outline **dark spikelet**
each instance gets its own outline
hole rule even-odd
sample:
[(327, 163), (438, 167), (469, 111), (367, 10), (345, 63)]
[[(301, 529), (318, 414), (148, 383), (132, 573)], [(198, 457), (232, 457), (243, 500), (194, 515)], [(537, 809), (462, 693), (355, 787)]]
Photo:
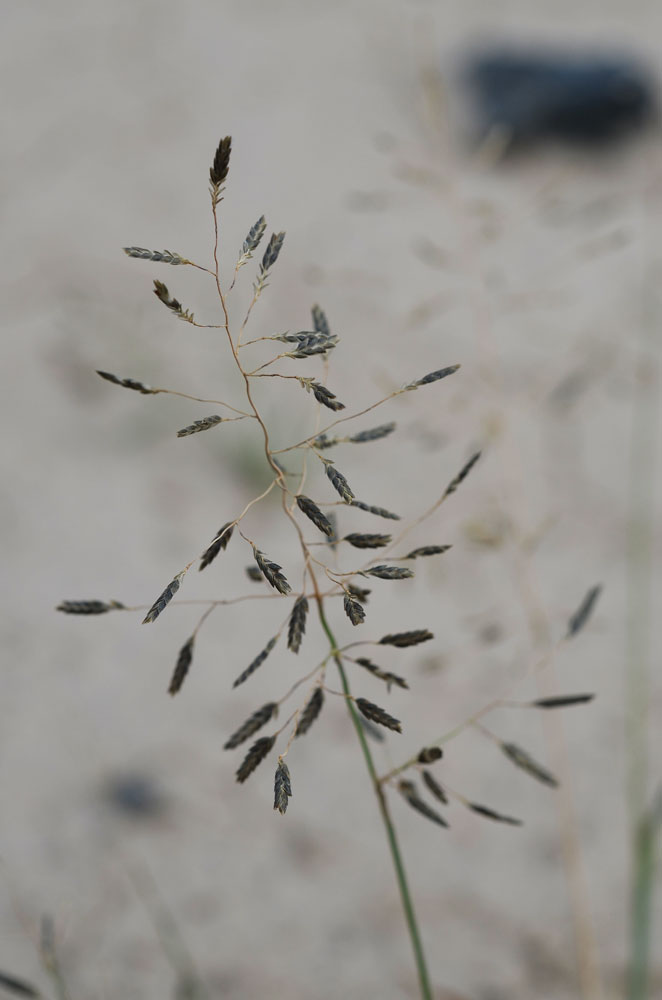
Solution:
[(415, 645), (434, 638), (433, 633), (426, 629), (420, 629), (400, 633), (388, 634), (379, 640), (379, 644), (384, 644), (396, 646), (401, 648)]
[(209, 416), (195, 421), (191, 424), (177, 432), (177, 437), (179, 438), (197, 433), (209, 429), (223, 421), (223, 418), (219, 415), (211, 415)]
[(39, 999), (42, 995), (37, 989), (25, 981), (7, 973), (0, 972), (0, 987), (6, 991), (12, 993), (17, 996)]
[(402, 732), (400, 721), (390, 715), (378, 706), (364, 698), (360, 697), (355, 699), (355, 703), (363, 716), (369, 720), (399, 733)]
[(336, 491), (347, 504), (354, 499), (354, 495), (345, 477), (327, 460), (325, 460), (325, 471), (328, 478)]
[(310, 340), (311, 338), (316, 339), (319, 335), (314, 331), (301, 331), (293, 333), (287, 333), (276, 335), (270, 338), (285, 343), (291, 343), (296, 344)]
[(352, 533), (345, 536), (343, 540), (348, 542), (354, 547), (361, 549), (371, 549), (380, 548), (388, 545), (392, 541), (392, 536), (387, 534), (372, 534)]
[(95, 372), (104, 379), (114, 384), (134, 390), (144, 394), (156, 394), (161, 391), (136, 380), (128, 378), (120, 378), (111, 373), (99, 370)]
[(154, 251), (147, 249), (136, 247), (126, 247), (122, 249), (128, 257), (136, 258), (173, 265), (179, 265), (191, 263), (187, 259), (176, 253), (169, 251)]
[(398, 784), (398, 790), (412, 808), (439, 825), (447, 828), (449, 825), (444, 818), (426, 804), (420, 797), (414, 782), (407, 780), (401, 780)]
[(122, 609), (126, 606), (121, 603), (116, 601), (105, 602), (97, 600), (64, 600), (57, 606), (56, 610), (67, 614), (88, 615), (96, 615), (106, 613), (112, 610)]
[(159, 596), (154, 603), (143, 620), (142, 624), (151, 623), (156, 620), (170, 602), (179, 589), (186, 571), (182, 571), (173, 579)]
[(432, 372), (408, 385), (407, 388), (415, 388), (435, 382), (455, 373), (461, 366), (456, 364)]
[(250, 565), (245, 567), (246, 573), (249, 579), (253, 582), (261, 583), (265, 579), (256, 565)]
[(479, 451), (474, 454), (462, 468), (458, 474), (450, 483), (446, 489), (444, 496), (445, 497), (453, 493), (464, 480), (481, 456), (481, 452)]
[[(297, 339), (296, 347), (291, 351), (287, 353), (283, 356), (295, 359), (301, 359), (320, 354), (325, 354), (336, 346), (337, 341), (337, 337), (328, 337), (316, 334), (311, 334), (302, 338), (298, 335), (294, 335)], [(285, 339), (286, 335), (284, 337), (275, 339)]]
[(336, 412), (345, 408), (345, 405), (337, 399), (334, 393), (329, 390), (326, 386), (311, 380), (308, 388), (312, 391), (315, 398), (319, 403)]
[(264, 759), (269, 754), (275, 743), (276, 736), (261, 737), (252, 745), (236, 773), (236, 781), (242, 784)]
[(361, 588), (354, 584), (347, 584), (346, 587), (347, 592), (354, 598), (363, 604), (367, 603), (371, 590), (369, 589)]
[(317, 506), (314, 502), (304, 495), (297, 495), (296, 501), (299, 508), (313, 523), (317, 528), (329, 537), (333, 534), (333, 527), (329, 520)]
[(399, 580), (413, 577), (414, 573), (412, 570), (402, 567), (383, 565), (378, 565), (363, 571), (364, 575), (368, 575), (382, 579), (389, 580)]
[(254, 659), (249, 665), (237, 678), (233, 683), (233, 689), (246, 681), (248, 677), (258, 669), (266, 659), (275, 646), (280, 635), (276, 635), (270, 639), (265, 647)]
[(585, 626), (593, 610), (602, 589), (602, 585), (596, 585), (589, 590), (579, 607), (569, 620), (566, 638), (572, 637), (578, 634), (581, 629)]
[(199, 570), (203, 570), (214, 560), (221, 550), (225, 550), (232, 536), (234, 528), (232, 522), (228, 522), (221, 527), (210, 545), (205, 551), (201, 557)]
[(233, 749), (241, 744), (277, 714), (278, 706), (276, 702), (270, 702), (265, 704), (255, 711), (224, 744), (224, 750)]
[(337, 530), (337, 520), (336, 515), (332, 512), (328, 513), (327, 518), (331, 526), (332, 530), (328, 537), (328, 543), (334, 551), (339, 540)]
[(303, 736), (310, 728), (321, 712), (324, 702), (324, 693), (322, 687), (317, 687), (302, 711), (299, 717), (296, 728), (295, 737)]
[(232, 141), (230, 136), (225, 136), (220, 142), (217, 148), (212, 166), (210, 169), (210, 179), (211, 185), (215, 188), (219, 188), (225, 181), (228, 175)]
[(360, 603), (352, 598), (349, 594), (345, 593), (344, 600), (344, 609), (347, 616), (355, 627), (356, 626), (363, 623), (365, 619), (365, 612)]
[(530, 703), (532, 707), (543, 709), (553, 709), (566, 707), (589, 702), (594, 699), (595, 694), (581, 694), (551, 697), (535, 700)]
[(254, 557), (258, 566), (268, 583), (280, 593), (284, 595), (288, 594), (291, 590), (289, 583), (281, 572), (281, 566), (270, 560), (259, 550), (253, 547)]
[(173, 696), (179, 691), (188, 673), (192, 661), (195, 638), (195, 636), (191, 636), (180, 650), (176, 664), (168, 690), (169, 694)]
[(247, 257), (257, 248), (262, 238), (266, 228), (266, 221), (263, 214), (251, 228), (243, 244), (242, 251), (242, 256)]
[(443, 788), (434, 777), (431, 772), (427, 770), (422, 770), (422, 776), (423, 780), (428, 789), (434, 797), (438, 799), (443, 804), (448, 804), (448, 797)]
[(184, 309), (180, 302), (175, 298), (170, 296), (169, 290), (165, 284), (158, 280), (154, 280), (154, 293), (160, 301), (180, 318), (189, 322), (193, 320), (193, 314), (188, 310)]
[(378, 743), (385, 743), (385, 736), (380, 728), (362, 716), (359, 716), (358, 719), (365, 733), (373, 740)]
[(367, 658), (358, 658), (355, 662), (370, 672), (375, 676), (386, 683), (389, 692), (393, 684), (407, 690), (409, 686), (405, 679), (398, 675), (388, 671), (384, 671)]
[(415, 559), (415, 558), (431, 556), (444, 553), (452, 547), (451, 545), (431, 545), (429, 546), (424, 546), (413, 550), (404, 557), (406, 559)]
[(476, 803), (467, 803), (468, 807), (477, 814), (495, 821), (505, 823), (510, 825), (519, 826), (523, 825), (522, 820), (507, 815), (501, 814), (489, 808)]
[(297, 599), (294, 605), (290, 618), (288, 630), (288, 648), (295, 653), (298, 653), (301, 645), (302, 638), (305, 632), (306, 620), (309, 607), (308, 601), (304, 594)]
[(330, 330), (326, 315), (322, 309), (317, 304), (312, 307), (311, 311), (314, 330), (325, 335), (330, 335)]
[(326, 434), (322, 434), (314, 440), (313, 445), (317, 450), (324, 450), (334, 446), (342, 439), (336, 438), (329, 438)]
[(364, 443), (380, 439), (387, 436), (395, 430), (396, 426), (396, 422), (391, 422), (358, 433), (347, 438), (350, 443)]
[(394, 520), (399, 520), (402, 518), (398, 515), (378, 506), (370, 505), (356, 499), (351, 500), (351, 506), (384, 518)]
[(502, 751), (509, 760), (518, 767), (526, 772), (538, 781), (551, 787), (558, 787), (559, 782), (550, 772), (538, 763), (524, 750), (515, 744), (509, 743), (501, 743), (500, 746)]
[(422, 748), (419, 753), (417, 759), (419, 763), (426, 764), (432, 763), (442, 758), (443, 755), (443, 751), (440, 747), (434, 746)]
[(274, 810), (278, 810), (283, 816), (287, 810), (289, 798), (292, 794), (290, 775), (289, 770), (282, 758), (279, 758), (275, 778), (275, 785)]
[(285, 232), (273, 233), (266, 248), (260, 267), (264, 275), (276, 262), (280, 253), (285, 237)]

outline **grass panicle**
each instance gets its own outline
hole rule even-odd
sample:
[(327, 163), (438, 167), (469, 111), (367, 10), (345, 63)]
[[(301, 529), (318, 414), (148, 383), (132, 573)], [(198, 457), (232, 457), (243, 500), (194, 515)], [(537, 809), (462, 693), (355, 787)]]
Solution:
[(66, 614), (85, 615), (97, 615), (106, 613), (113, 610), (120, 610), (125, 608), (125, 605), (117, 601), (106, 602), (98, 600), (64, 600), (57, 606), (56, 610)]
[(194, 635), (188, 639), (179, 652), (175, 667), (168, 690), (168, 693), (172, 696), (179, 692), (187, 675), (192, 662), (195, 639)]
[(422, 748), (417, 757), (418, 762), (424, 764), (432, 763), (442, 758), (443, 754), (443, 751), (440, 747), (434, 746)]
[(398, 733), (402, 733), (401, 723), (398, 719), (394, 718), (381, 708), (363, 697), (355, 698), (355, 704), (364, 717), (370, 721), (378, 724)]
[(186, 258), (176, 253), (167, 250), (161, 251), (156, 251), (135, 247), (124, 247), (123, 250), (126, 255), (130, 257), (173, 265), (183, 265), (191, 263)]
[(129, 378), (120, 378), (111, 373), (97, 369), (97, 374), (104, 379), (114, 384), (137, 391), (143, 394), (158, 394), (161, 390), (153, 388), (139, 381)]
[(374, 549), (384, 547), (390, 544), (393, 536), (386, 534), (373, 534), (351, 533), (347, 535), (342, 539), (347, 542), (353, 547), (361, 549)]
[(275, 646), (279, 637), (280, 633), (270, 639), (267, 644), (253, 660), (245, 670), (237, 677), (233, 683), (233, 688), (237, 687), (243, 683), (261, 666)]
[(191, 424), (182, 429), (177, 432), (177, 437), (180, 438), (201, 432), (209, 429), (222, 422), (224, 418), (219, 415), (212, 415), (196, 420)]
[(446, 805), (449, 801), (448, 797), (445, 791), (429, 770), (425, 769), (422, 772), (422, 778), (429, 791), (437, 800)]
[(289, 770), (282, 758), (279, 758), (275, 777), (274, 792), (274, 810), (278, 810), (284, 816), (288, 806), (289, 799), (292, 795), (291, 783)]
[(226, 742), (223, 748), (227, 750), (236, 748), (268, 722), (277, 714), (278, 706), (277, 702), (268, 702), (255, 711), (232, 735)]
[(537, 780), (551, 787), (558, 787), (559, 782), (548, 770), (543, 767), (532, 758), (529, 753), (513, 743), (500, 743), (501, 750), (504, 754), (513, 764), (526, 772)]
[(386, 509), (379, 506), (369, 505), (356, 499), (352, 499), (351, 506), (384, 518), (392, 520), (399, 520), (401, 519), (400, 515), (391, 512)]
[(324, 692), (321, 686), (317, 686), (313, 693), (301, 712), (296, 725), (295, 736), (299, 737), (307, 733), (312, 725), (318, 717), (322, 709), (324, 702)]
[(275, 743), (276, 738), (274, 735), (259, 738), (250, 748), (240, 766), (236, 772), (236, 779), (238, 783), (243, 783), (271, 751)]
[(363, 623), (365, 619), (365, 611), (361, 604), (347, 593), (345, 593), (343, 605), (346, 614), (353, 626), (356, 626)]
[(407, 690), (409, 686), (406, 680), (400, 676), (392, 672), (383, 670), (366, 657), (357, 658), (355, 662), (371, 673), (379, 679), (385, 682), (387, 686), (387, 690), (390, 692), (391, 686), (394, 685)]
[(303, 636), (305, 633), (306, 623), (309, 607), (308, 601), (305, 595), (301, 595), (295, 602), (290, 618), (288, 628), (288, 647), (293, 653), (298, 653), (300, 648)]
[(398, 784), (398, 790), (409, 805), (415, 810), (430, 820), (443, 827), (447, 828), (449, 825), (443, 817), (429, 806), (419, 795), (415, 783), (409, 780), (402, 779)]
[(570, 638), (575, 636), (583, 629), (592, 613), (602, 590), (602, 585), (596, 585), (589, 590), (578, 608), (569, 620), (566, 638)]
[(426, 629), (419, 629), (400, 633), (388, 634), (379, 640), (379, 644), (386, 645), (392, 645), (401, 648), (416, 645), (434, 638), (433, 633)]
[(227, 522), (220, 528), (212, 542), (202, 555), (200, 560), (199, 571), (208, 567), (221, 551), (226, 549), (234, 530), (233, 522)]
[(177, 574), (159, 596), (151, 607), (143, 620), (142, 624), (153, 623), (165, 609), (180, 588), (181, 582), (185, 574), (185, 570)]
[(300, 494), (296, 496), (296, 501), (299, 508), (312, 522), (318, 529), (331, 538), (333, 532), (333, 527), (329, 519), (317, 506), (311, 499)]
[(271, 586), (284, 596), (291, 592), (291, 587), (284, 575), (280, 572), (282, 567), (278, 564), (268, 559), (265, 554), (253, 546), (253, 553), (257, 564), (264, 577)]

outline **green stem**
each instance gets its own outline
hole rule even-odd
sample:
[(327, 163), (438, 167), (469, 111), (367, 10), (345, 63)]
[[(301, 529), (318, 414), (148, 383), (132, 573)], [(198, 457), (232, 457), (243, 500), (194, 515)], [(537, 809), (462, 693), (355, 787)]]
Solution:
[(347, 697), (347, 704), (374, 788), (391, 853), (405, 918), (409, 932), (419, 979), (422, 1000), (433, 1000), (433, 996), (423, 946), (394, 825), (391, 819), (382, 785), (379, 780), (375, 766), (358, 713), (351, 698), (351, 692), (336, 641), (325, 616), (321, 600), (317, 604), (320, 621), (332, 647), (334, 660), (338, 669), (344, 693)]

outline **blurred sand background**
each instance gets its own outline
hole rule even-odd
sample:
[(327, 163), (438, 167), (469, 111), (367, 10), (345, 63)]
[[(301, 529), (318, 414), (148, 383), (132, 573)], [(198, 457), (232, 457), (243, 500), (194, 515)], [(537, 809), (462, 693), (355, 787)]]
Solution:
[[(580, 995), (572, 894), (590, 916), (605, 997), (619, 997), (627, 951), (628, 838), (624, 765), (626, 562), (633, 401), (656, 385), (660, 315), (661, 146), (656, 135), (601, 157), (549, 149), (507, 166), (491, 166), (472, 157), (462, 141), (462, 112), (452, 83), (457, 58), (473, 40), (497, 37), (625, 49), (657, 68), (662, 14), (658, 4), (424, 2), (92, 3), (6, 5), (2, 65), (4, 102), (3, 279), (3, 677), (0, 704), (0, 967), (51, 991), (34, 947), (41, 914), (51, 914), (71, 1000), (172, 998), (174, 975), (136, 881), (153, 878), (213, 998), (406, 998), (418, 995), (408, 943), (373, 796), (342, 703), (331, 698), (314, 729), (288, 755), (295, 794), (285, 819), (272, 812), (272, 763), (265, 763), (244, 787), (233, 782), (239, 758), (221, 747), (240, 721), (316, 663), (320, 649), (312, 628), (297, 661), (284, 647), (237, 693), (229, 685), (280, 625), (283, 608), (254, 602), (215, 612), (200, 635), (192, 672), (176, 700), (165, 694), (173, 664), (199, 613), (183, 604), (146, 629), (138, 612), (78, 620), (53, 612), (61, 598), (100, 598), (148, 606), (171, 577), (267, 482), (256, 435), (239, 424), (178, 441), (175, 430), (215, 409), (171, 397), (143, 397), (100, 381), (96, 369), (242, 405), (224, 341), (173, 320), (150, 292), (159, 277), (202, 321), (217, 322), (213, 289), (199, 272), (130, 261), (120, 251), (125, 244), (171, 249), (207, 264), (211, 237), (207, 171), (219, 138), (231, 133), (234, 148), (222, 217), (222, 252), (228, 268), (258, 215), (288, 235), (271, 283), (253, 314), (252, 336), (308, 327), (310, 305), (319, 301), (339, 337), (328, 384), (354, 409), (426, 371), (461, 361), (454, 379), (407, 395), (355, 427), (397, 419), (399, 434), (370, 448), (338, 450), (338, 464), (361, 498), (413, 516), (435, 499), (476, 446), (485, 454), (465, 486), (412, 541), (453, 543), (450, 554), (420, 566), (411, 584), (374, 583), (365, 629), (375, 638), (392, 629), (430, 627), (437, 641), (377, 660), (409, 677), (412, 691), (387, 694), (371, 677), (356, 678), (355, 688), (402, 718), (405, 733), (374, 752), (387, 769), (482, 706), (553, 645), (588, 587), (602, 581), (604, 594), (585, 633), (556, 651), (551, 669), (516, 693), (596, 691), (596, 702), (563, 714), (563, 739), (535, 713), (501, 710), (487, 721), (494, 733), (523, 745), (560, 775), (564, 791), (555, 794), (509, 766), (492, 743), (471, 731), (449, 745), (438, 775), (471, 799), (524, 818), (522, 830), (490, 824), (454, 803), (443, 832), (391, 797), (439, 998), (572, 1000)], [(218, 564), (185, 582), (187, 599), (250, 593), (243, 569), (250, 554), (236, 538)], [(165, 806), (152, 820), (130, 819), (108, 804), (108, 781), (137, 772), (153, 780)], [(260, 399), (284, 445), (298, 436), (309, 398), (286, 383), (261, 387)], [(246, 528), (287, 571), (294, 551), (272, 502)], [(651, 703), (652, 759), (659, 762), (662, 689), (656, 667)], [(583, 881), (569, 880), (563, 850), (573, 836), (580, 846)], [(641, 328), (652, 338), (648, 383), (636, 379)], [(242, 271), (231, 310), (239, 319), (250, 297), (251, 267)], [(358, 512), (346, 513), (344, 530), (389, 530)], [(662, 957), (657, 951), (655, 989), (662, 997)], [(339, 634), (348, 642), (351, 626), (336, 612)]]

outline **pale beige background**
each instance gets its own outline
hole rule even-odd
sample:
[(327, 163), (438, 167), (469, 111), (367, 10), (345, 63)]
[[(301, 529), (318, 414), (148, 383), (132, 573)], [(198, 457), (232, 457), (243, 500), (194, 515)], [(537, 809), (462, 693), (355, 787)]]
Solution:
[[(232, 133), (234, 149), (223, 215), (223, 257), (228, 265), (258, 215), (289, 234), (271, 284), (255, 312), (253, 336), (307, 327), (311, 303), (319, 300), (340, 337), (328, 383), (349, 406), (365, 405), (390, 388), (445, 364), (463, 363), (454, 379), (401, 398), (374, 420), (398, 419), (400, 434), (367, 450), (339, 451), (338, 463), (361, 497), (413, 516), (436, 497), (475, 446), (485, 455), (466, 485), (414, 542), (453, 542), (445, 559), (421, 566), (412, 584), (374, 583), (366, 631), (430, 626), (437, 642), (380, 661), (410, 676), (412, 691), (387, 695), (367, 676), (356, 687), (403, 718), (405, 734), (376, 755), (384, 768), (468, 717), (546, 650), (590, 584), (602, 580), (605, 593), (586, 633), (559, 651), (542, 690), (597, 691), (597, 701), (563, 716), (568, 765), (560, 763), (558, 737), (529, 713), (495, 713), (490, 727), (561, 771), (566, 800), (509, 767), (492, 744), (471, 732), (449, 746), (440, 776), (469, 797), (525, 818), (522, 831), (494, 825), (453, 804), (445, 833), (392, 799), (439, 997), (569, 1000), (580, 995), (562, 835), (572, 801), (586, 884), (578, 890), (592, 917), (605, 996), (618, 997), (625, 956), (628, 868), (623, 746), (627, 512), (631, 421), (639, 330), (659, 330), (660, 140), (597, 159), (554, 151), (496, 170), (471, 158), (460, 140), (462, 110), (433, 84), (440, 70), (451, 84), (458, 54), (477, 37), (517, 37), (629, 49), (657, 68), (662, 17), (656, 3), (558, 3), (284, 2), (23, 4), (5, 6), (3, 37), (3, 439), (4, 647), (0, 727), (0, 967), (47, 987), (34, 946), (39, 916), (51, 913), (72, 1000), (170, 997), (174, 980), (151, 920), (128, 879), (130, 870), (152, 873), (214, 998), (403, 998), (416, 996), (416, 984), (389, 861), (370, 790), (343, 707), (332, 699), (310, 735), (289, 754), (295, 795), (285, 820), (272, 812), (271, 763), (240, 788), (222, 742), (242, 719), (316, 661), (319, 645), (311, 635), (297, 660), (281, 648), (246, 686), (231, 694), (230, 683), (279, 625), (282, 606), (249, 604), (215, 614), (201, 634), (191, 675), (177, 700), (165, 694), (176, 653), (195, 621), (193, 608), (173, 608), (152, 628), (141, 628), (139, 613), (78, 620), (53, 613), (60, 598), (96, 597), (146, 604), (266, 480), (255, 438), (239, 425), (178, 441), (173, 433), (208, 409), (179, 399), (142, 397), (100, 382), (95, 367), (196, 394), (241, 400), (223, 340), (174, 321), (150, 293), (154, 276), (211, 323), (217, 306), (203, 275), (126, 260), (123, 244), (169, 248), (206, 263), (211, 244), (206, 173), (219, 137)], [(152, 774), (170, 805), (164, 819), (144, 824), (120, 818), (103, 799), (108, 776), (130, 771)], [(221, 562), (185, 585), (188, 598), (246, 593), (246, 553), (236, 539)], [(295, 385), (268, 385), (261, 398), (284, 444), (298, 434), (306, 400)], [(270, 505), (249, 526), (266, 551), (296, 577), (289, 534)], [(657, 760), (662, 692), (657, 671), (651, 707)], [(252, 275), (243, 271), (232, 315), (245, 308)], [(381, 529), (359, 513), (342, 521), (347, 531)], [(344, 639), (352, 628), (335, 612)]]

